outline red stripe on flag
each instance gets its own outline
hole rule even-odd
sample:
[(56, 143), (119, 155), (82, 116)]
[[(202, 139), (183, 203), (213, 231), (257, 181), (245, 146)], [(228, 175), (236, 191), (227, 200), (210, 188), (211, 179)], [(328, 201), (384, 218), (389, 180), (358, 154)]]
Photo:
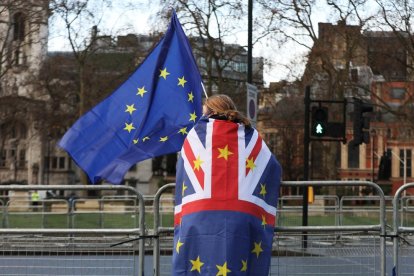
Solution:
[(235, 211), (244, 213), (249, 214), (258, 218), (263, 221), (263, 216), (267, 225), (274, 226), (276, 217), (269, 213), (259, 206), (253, 203), (247, 201), (235, 200), (217, 201), (213, 201), (210, 199), (204, 199), (185, 204), (183, 207), (182, 212), (175, 214), (174, 219), (174, 226), (179, 225), (183, 216), (193, 213), (197, 212), (208, 211)]
[[(259, 135), (256, 141), (256, 143), (253, 148), (253, 149), (248, 158), (249, 160), (253, 159), (253, 163), (255, 161), (262, 147), (262, 140), (260, 136)], [(246, 176), (249, 172), (250, 170), (251, 169), (246, 167)], [(247, 160), (246, 161), (247, 163)]]
[(215, 200), (220, 200), (237, 199), (238, 197), (238, 124), (225, 121), (216, 120), (213, 124), (212, 147), (212, 164), (211, 181), (212, 185), (211, 192), (211, 197)]
[(202, 189), (204, 189), (204, 172), (200, 166), (199, 170), (195, 169), (194, 168), (194, 162), (197, 158), (195, 156), (187, 139), (185, 139), (183, 147), (186, 156), (188, 161), (189, 161), (191, 167), (195, 174)]

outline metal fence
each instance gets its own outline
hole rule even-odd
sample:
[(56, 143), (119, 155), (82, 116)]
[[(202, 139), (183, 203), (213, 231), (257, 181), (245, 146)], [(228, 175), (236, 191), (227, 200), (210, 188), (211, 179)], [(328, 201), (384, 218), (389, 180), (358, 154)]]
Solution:
[(414, 232), (414, 207), (412, 197), (404, 197), (403, 195), (408, 188), (414, 188), (414, 183), (408, 183), (398, 189), (393, 200), (393, 220), (392, 231), (389, 235), (393, 238), (393, 258), (392, 267), (393, 275), (412, 275), (414, 270), (414, 264), (412, 260), (414, 259), (414, 240), (413, 236)]
[[(40, 200), (38, 205), (33, 206), (27, 196), (0, 199), (2, 226), (0, 230), (0, 275), (170, 275), (173, 235), (174, 184), (166, 184), (153, 196), (144, 196), (131, 187), (106, 185), (87, 186), (83, 185), (16, 185), (0, 186), (0, 191), (60, 190), (68, 192), (81, 190), (92, 191), (120, 191), (115, 195), (102, 195), (91, 198), (86, 197)], [(333, 195), (316, 195), (313, 203), (309, 205), (309, 226), (301, 226), (302, 206), (302, 196), (280, 196), (272, 257), (270, 275), (411, 275), (414, 268), (412, 260), (414, 256), (414, 197), (405, 195), (405, 190), (414, 186), (411, 182), (399, 190), (393, 198), (385, 197), (379, 186), (372, 182), (360, 181), (297, 181), (281, 183), (288, 187), (332, 187), (368, 188), (372, 195), (367, 196)]]
[[(105, 216), (108, 212), (106, 208), (107, 198), (91, 201), (81, 208), (81, 204), (86, 204), (80, 199), (72, 204), (64, 200), (43, 200), (38, 202), (41, 204), (34, 205), (26, 198), (9, 199), (3, 210), (3, 226), (0, 230), (0, 275), (144, 275), (145, 240), (145, 213), (143, 196), (134, 189), (127, 186), (97, 185), (95, 186), (79, 185), (9, 185), (0, 187), (0, 191), (15, 191), (52, 190), (75, 191), (85, 190), (90, 191), (121, 191), (128, 192), (136, 203), (133, 208), (133, 223), (123, 229), (117, 228), (111, 229), (105, 225)], [(119, 214), (132, 215), (124, 206), (122, 211), (114, 210)], [(82, 229), (76, 228), (76, 223), (82, 220), (86, 220)], [(53, 226), (47, 223), (53, 221)], [(84, 216), (87, 212), (88, 216)]]
[[(270, 275), (386, 275), (386, 222), (385, 209), (386, 201), (383, 193), (379, 186), (372, 182), (360, 181), (297, 181), (295, 182), (284, 182), (283, 186), (300, 187), (306, 187), (310, 185), (317, 187), (363, 187), (372, 189), (375, 196), (366, 198), (358, 197), (357, 200), (374, 200), (379, 201), (375, 208), (368, 208), (362, 212), (361, 207), (345, 203), (356, 199), (352, 197), (343, 197), (335, 201), (334, 205), (328, 206), (329, 215), (336, 217), (333, 223), (320, 224), (322, 220), (309, 226), (298, 226), (280, 225), (275, 226), (274, 258), (272, 258)], [(318, 206), (318, 214), (313, 208), (309, 208), (309, 222), (312, 222), (312, 217), (327, 216), (321, 213), (323, 210)], [(361, 220), (350, 220), (346, 223), (345, 218), (350, 215), (361, 217)], [(284, 213), (283, 209), (278, 209), (279, 216)], [(350, 225), (351, 221), (357, 222)]]

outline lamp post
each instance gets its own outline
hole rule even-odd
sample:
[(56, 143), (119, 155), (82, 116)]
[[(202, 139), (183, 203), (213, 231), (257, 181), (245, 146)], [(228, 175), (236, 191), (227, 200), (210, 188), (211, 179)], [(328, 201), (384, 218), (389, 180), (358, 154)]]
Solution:
[(251, 84), (253, 83), (252, 68), (252, 52), (253, 48), (252, 41), (252, 32), (253, 26), (252, 28), (253, 22), (253, 0), (248, 0), (248, 62), (247, 82)]
[[(403, 185), (407, 184), (406, 183), (407, 175), (407, 170), (406, 166), (407, 166), (406, 162), (407, 158), (407, 152), (405, 148), (403, 150), (404, 153), (403, 158), (404, 158), (403, 160), (396, 154), (392, 151), (391, 152), (403, 165)], [(406, 190), (404, 190), (403, 195), (406, 196)]]
[(371, 165), (372, 169), (371, 176), (371, 180), (373, 183), (375, 179), (374, 178), (375, 169), (374, 162), (374, 157), (375, 149), (374, 145), (376, 133), (376, 131), (377, 130), (373, 129), (371, 131)]

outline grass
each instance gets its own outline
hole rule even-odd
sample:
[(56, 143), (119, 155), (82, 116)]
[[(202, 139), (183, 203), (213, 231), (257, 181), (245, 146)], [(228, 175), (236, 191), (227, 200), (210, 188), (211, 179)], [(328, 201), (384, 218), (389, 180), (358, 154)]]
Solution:
[[(2, 219), (2, 223), (0, 227), (7, 228), (71, 228), (86, 229), (91, 228), (122, 229), (139, 228), (139, 219), (138, 214), (123, 212), (114, 213), (108, 212), (81, 212), (71, 215), (60, 213), (56, 214), (54, 213), (28, 212), (14, 212), (0, 217)], [(308, 226), (326, 226), (349, 225), (376, 225), (380, 224), (379, 213), (357, 214), (359, 213), (344, 213), (341, 218), (338, 214), (327, 214), (323, 215), (315, 214), (309, 214), (308, 221)], [(279, 213), (277, 217), (277, 225), (286, 227), (302, 225), (302, 217), (301, 213), (296, 212), (294, 213)], [(173, 227), (173, 213), (161, 214), (160, 222), (162, 227)], [(154, 223), (154, 215), (151, 213), (145, 213), (145, 223), (146, 229), (153, 229)], [(404, 217), (403, 225), (409, 227), (414, 227), (414, 214), (408, 213)], [(387, 213), (387, 224), (392, 226), (392, 217)]]
[[(138, 214), (128, 213), (105, 213), (87, 212), (77, 213), (72, 215), (47, 213), (33, 212), (13, 212), (2, 216), (2, 228), (49, 228), (53, 229), (60, 228), (73, 228), (84, 229), (97, 228), (116, 229), (120, 228), (122, 229), (139, 228), (139, 219)], [(173, 226), (173, 217), (172, 213), (167, 215), (162, 215), (160, 219), (161, 226), (165, 227), (169, 227)], [(152, 229), (154, 224), (154, 214), (145, 213), (145, 224), (147, 229)]]

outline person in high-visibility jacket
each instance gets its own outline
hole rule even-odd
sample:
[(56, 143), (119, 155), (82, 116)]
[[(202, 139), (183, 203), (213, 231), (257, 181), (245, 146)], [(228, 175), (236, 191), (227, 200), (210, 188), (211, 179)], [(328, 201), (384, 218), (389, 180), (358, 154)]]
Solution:
[(39, 193), (37, 191), (33, 191), (31, 194), (31, 198), (32, 208), (33, 211), (37, 211), (37, 206), (39, 205), (40, 197)]

